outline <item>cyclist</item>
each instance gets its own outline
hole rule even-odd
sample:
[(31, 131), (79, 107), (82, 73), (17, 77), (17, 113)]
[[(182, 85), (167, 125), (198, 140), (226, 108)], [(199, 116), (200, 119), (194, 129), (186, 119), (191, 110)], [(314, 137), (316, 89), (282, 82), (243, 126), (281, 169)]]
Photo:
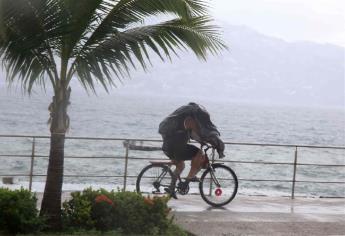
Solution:
[(215, 125), (211, 122), (209, 113), (201, 106), (195, 103), (191, 102), (190, 103), (177, 109), (160, 123), (159, 128), (159, 133), (162, 135), (163, 141), (162, 151), (172, 160), (176, 167), (170, 188), (166, 188), (165, 191), (170, 194), (173, 198), (177, 199), (175, 189), (177, 177), (181, 174), (185, 167), (184, 160), (191, 160), (191, 168), (185, 182), (181, 183), (183, 188), (184, 187), (188, 186), (189, 182), (197, 182), (199, 181), (196, 175), (200, 170), (205, 160), (205, 157), (200, 149), (195, 146), (187, 143), (192, 139), (201, 143), (209, 143), (216, 148), (220, 158), (224, 158), (224, 144), (220, 138), (220, 134)]

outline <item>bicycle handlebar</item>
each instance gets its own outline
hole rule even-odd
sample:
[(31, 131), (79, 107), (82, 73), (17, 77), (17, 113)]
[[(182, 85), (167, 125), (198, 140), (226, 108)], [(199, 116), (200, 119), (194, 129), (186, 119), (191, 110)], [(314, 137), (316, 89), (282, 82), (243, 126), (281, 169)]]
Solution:
[[(201, 149), (203, 149), (206, 154), (209, 149), (213, 149), (213, 151), (216, 150), (216, 147), (213, 146), (207, 143), (201, 143)], [(218, 153), (219, 160), (220, 159), (221, 159), (225, 157), (226, 156), (222, 153)]]

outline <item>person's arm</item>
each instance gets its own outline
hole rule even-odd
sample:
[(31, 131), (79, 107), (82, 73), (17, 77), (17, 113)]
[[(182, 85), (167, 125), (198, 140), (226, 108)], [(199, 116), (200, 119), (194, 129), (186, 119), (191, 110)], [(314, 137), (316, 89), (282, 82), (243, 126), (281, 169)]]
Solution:
[(200, 143), (204, 143), (205, 142), (210, 144), (214, 147), (216, 148), (220, 158), (222, 158), (225, 156), (224, 153), (225, 146), (223, 142), (220, 138), (219, 136), (219, 132), (216, 130), (212, 132), (212, 130), (206, 137), (202, 137), (200, 133), (200, 127), (198, 121), (196, 121), (193, 117), (187, 116), (184, 121), (184, 128), (191, 131), (191, 135), (190, 135), (192, 139)]
[(212, 146), (216, 147), (217, 151), (219, 155), (219, 158), (223, 158), (225, 156), (224, 153), (225, 146), (223, 142), (220, 138), (218, 134), (214, 132), (211, 132), (210, 136), (208, 137), (207, 142), (211, 144)]
[(196, 132), (198, 132), (199, 128), (200, 129), (196, 121), (190, 116), (189, 116), (185, 118), (184, 121), (184, 126), (186, 130), (192, 130)]
[(189, 131), (190, 133), (190, 138), (198, 142), (202, 143), (202, 140), (200, 136), (200, 128), (198, 122), (194, 119), (192, 117), (188, 116), (189, 117), (186, 117), (184, 121), (184, 125), (185, 129)]

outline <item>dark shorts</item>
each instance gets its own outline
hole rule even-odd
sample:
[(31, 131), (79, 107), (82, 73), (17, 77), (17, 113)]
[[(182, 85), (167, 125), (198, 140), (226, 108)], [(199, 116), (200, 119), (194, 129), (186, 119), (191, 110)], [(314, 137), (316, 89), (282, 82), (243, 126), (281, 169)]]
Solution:
[(188, 136), (187, 138), (182, 135), (183, 134), (178, 134), (168, 138), (163, 140), (163, 148), (162, 146), (163, 151), (170, 159), (175, 160), (192, 160), (192, 159), (200, 150), (200, 149), (193, 145), (187, 144), (188, 140)]

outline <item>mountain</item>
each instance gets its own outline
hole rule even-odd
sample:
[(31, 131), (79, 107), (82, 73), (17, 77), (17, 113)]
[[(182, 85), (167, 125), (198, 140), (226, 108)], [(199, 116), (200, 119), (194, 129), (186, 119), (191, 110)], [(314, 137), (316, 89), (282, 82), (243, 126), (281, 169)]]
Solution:
[[(147, 95), (152, 96), (185, 97), (191, 100), (202, 98), (232, 102), (297, 105), (308, 106), (344, 107), (344, 48), (329, 44), (319, 44), (311, 42), (289, 42), (276, 38), (263, 35), (245, 26), (238, 26), (222, 24), (223, 38), (230, 49), (217, 56), (209, 56), (207, 62), (199, 61), (191, 52), (182, 52), (179, 57), (173, 57), (171, 62), (164, 63), (156, 56), (151, 57), (153, 66), (149, 68), (147, 74), (141, 70), (133, 71), (131, 79), (126, 79), (123, 84), (118, 83), (118, 88), (111, 91), (111, 93), (143, 96)], [(77, 94), (83, 90), (76, 79), (72, 85), (73, 94)], [(4, 92), (4, 79), (0, 79), (0, 86)], [(98, 89), (102, 94), (102, 88)]]
[(120, 93), (160, 95), (184, 97), (204, 97), (232, 102), (267, 103), (297, 105), (330, 106), (344, 107), (344, 48), (329, 44), (319, 44), (311, 42), (287, 42), (283, 40), (263, 35), (247, 27), (230, 25), (226, 24), (222, 26), (224, 40), (230, 49), (219, 56), (210, 56), (206, 62), (199, 61), (190, 53), (184, 53), (178, 58), (173, 58), (172, 63), (161, 63), (157, 57), (153, 59), (153, 66), (146, 74), (141, 71), (134, 72), (132, 81), (126, 81), (124, 87), (120, 88)]

